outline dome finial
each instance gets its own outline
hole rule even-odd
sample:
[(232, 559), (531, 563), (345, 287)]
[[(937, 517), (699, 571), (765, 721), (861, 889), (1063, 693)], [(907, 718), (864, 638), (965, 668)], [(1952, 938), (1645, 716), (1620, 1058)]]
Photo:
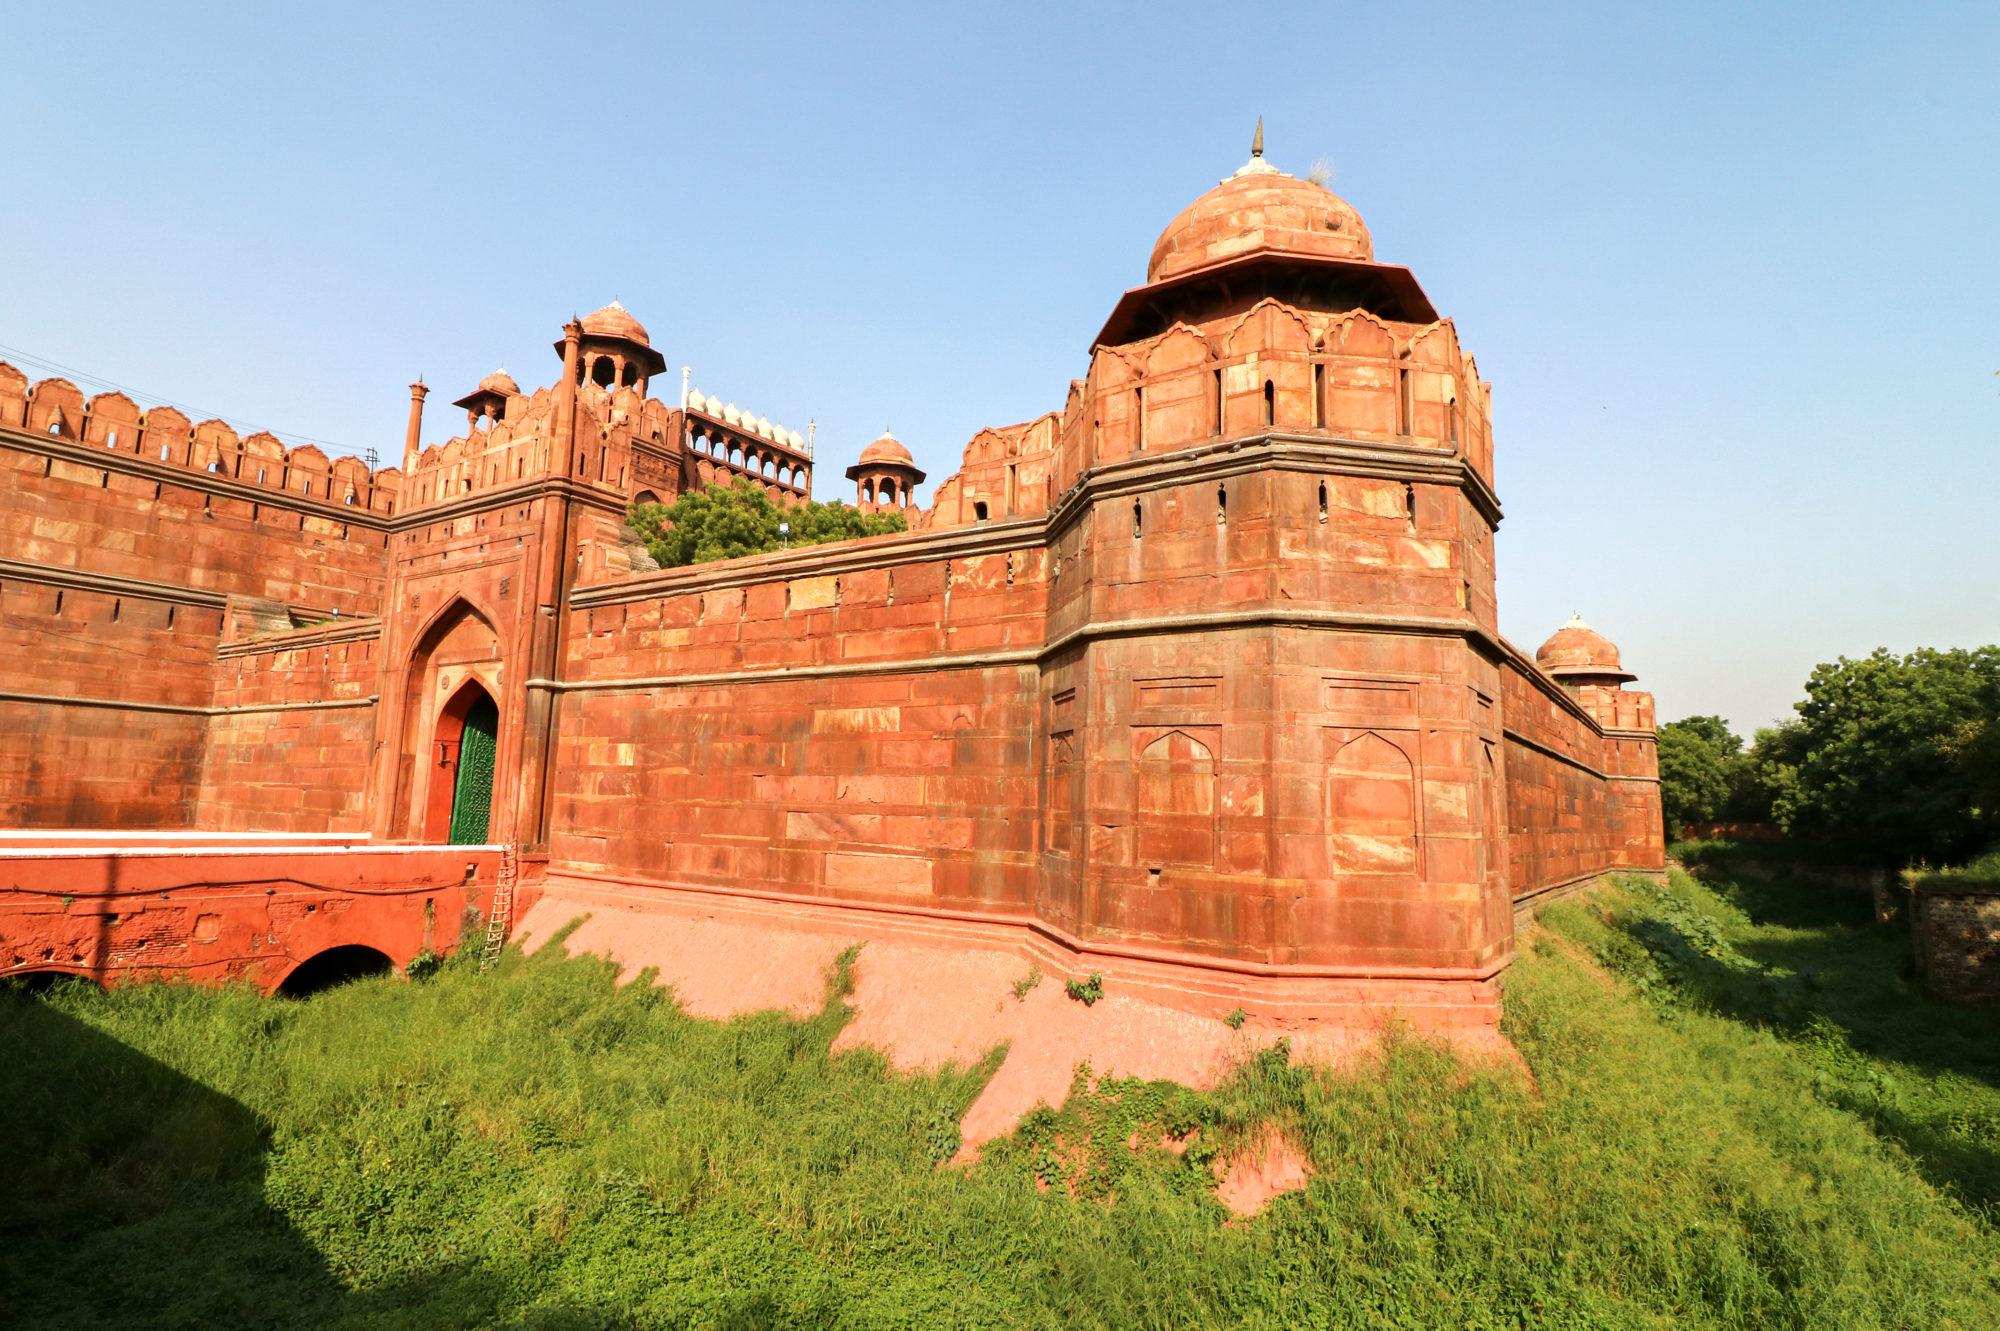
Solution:
[(1251, 151), (1253, 158), (1261, 158), (1263, 154), (1263, 128), (1261, 114), (1258, 118), (1252, 144)]

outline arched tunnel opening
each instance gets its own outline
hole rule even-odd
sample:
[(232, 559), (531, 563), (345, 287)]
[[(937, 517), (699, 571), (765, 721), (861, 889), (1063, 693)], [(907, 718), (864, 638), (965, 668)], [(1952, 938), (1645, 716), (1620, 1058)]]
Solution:
[(86, 985), (92, 988), (101, 988), (100, 983), (91, 977), (64, 970), (36, 970), (8, 975), (0, 984), (8, 991), (25, 996), (41, 996), (47, 994), (59, 986), (72, 983)]
[(304, 998), (356, 980), (390, 973), (394, 966), (388, 956), (375, 948), (355, 944), (334, 947), (313, 955), (294, 969), (278, 987), (277, 994), (290, 998)]

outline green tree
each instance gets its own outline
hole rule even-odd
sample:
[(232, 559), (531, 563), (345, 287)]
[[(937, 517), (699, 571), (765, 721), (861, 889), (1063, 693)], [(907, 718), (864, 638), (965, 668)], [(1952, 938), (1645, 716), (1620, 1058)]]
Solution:
[(1993, 777), (2000, 768), (2000, 742), (1986, 738), (2000, 715), (2000, 647), (1919, 651), (1900, 658), (1881, 648), (1866, 658), (1842, 658), (1813, 670), (1788, 755), (1772, 754), (1779, 771), (1767, 774), (1776, 821), (1789, 830), (1845, 841), (1858, 852), (1892, 866), (1922, 860), (1937, 864), (1960, 863), (1991, 842), (2000, 826), (1993, 800)]
[[(627, 517), (660, 567), (679, 567), (777, 550), (783, 545), (807, 545), (903, 531), (908, 527), (901, 513), (865, 514), (836, 500), (780, 508), (757, 482), (738, 476), (731, 485), (702, 487), (682, 494), (672, 504), (633, 505)], [(789, 533), (781, 536), (779, 524), (789, 524)]]
[(1684, 824), (1715, 821), (1723, 815), (1738, 782), (1742, 743), (1720, 716), (1696, 716), (1663, 724), (1658, 731), (1658, 754), (1663, 810), (1669, 838), (1679, 838)]

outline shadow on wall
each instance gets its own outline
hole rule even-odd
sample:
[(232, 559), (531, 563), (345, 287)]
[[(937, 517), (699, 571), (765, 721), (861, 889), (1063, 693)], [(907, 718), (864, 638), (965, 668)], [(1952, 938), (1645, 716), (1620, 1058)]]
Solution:
[[(252, 1110), (94, 1028), (68, 1011), (89, 981), (30, 978), (0, 985), (0, 1064), (11, 1071), (0, 1103), (0, 1324), (17, 1331), (101, 1328), (473, 1325), (501, 1315), (517, 1294), (472, 1265), (461, 1265), (360, 1291), (346, 1289), (311, 1242), (265, 1200), (266, 1126)], [(631, 1322), (600, 1310), (535, 1309), (522, 1324), (543, 1328), (621, 1328)]]

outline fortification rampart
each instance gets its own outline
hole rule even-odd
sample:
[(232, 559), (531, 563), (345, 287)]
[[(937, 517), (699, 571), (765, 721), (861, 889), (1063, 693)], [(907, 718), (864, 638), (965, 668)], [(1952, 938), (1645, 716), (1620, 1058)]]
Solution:
[(192, 425), (172, 407), (141, 411), (120, 393), (86, 398), (64, 379), (29, 384), (13, 367), (0, 364), (0, 611), (0, 819), (14, 826), (193, 826), (196, 821), (218, 646), (232, 633), (231, 599), (281, 623), (380, 613), (386, 580), (388, 534), (400, 476), (305, 448), (287, 450), (268, 434), (241, 438), (219, 421)]

